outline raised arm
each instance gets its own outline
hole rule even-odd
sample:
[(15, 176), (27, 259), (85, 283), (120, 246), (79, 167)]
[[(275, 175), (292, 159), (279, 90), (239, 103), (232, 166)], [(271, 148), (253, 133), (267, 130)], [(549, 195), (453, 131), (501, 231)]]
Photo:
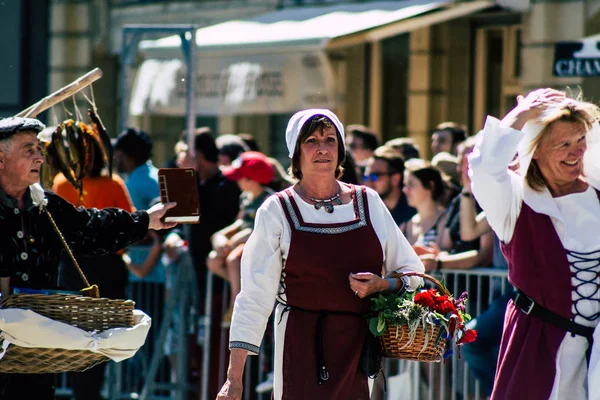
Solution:
[(500, 239), (505, 242), (510, 241), (522, 204), (524, 179), (508, 169), (509, 165), (516, 155), (519, 143), (525, 134), (521, 131), (527, 122), (537, 119), (548, 105), (557, 101), (561, 101), (565, 97), (564, 93), (551, 89), (539, 89), (525, 96), (517, 96), (517, 105), (500, 121), (492, 117), (487, 118), (482, 135), (477, 144), (468, 158), (470, 167), (469, 172), (472, 182), (472, 190), (475, 197), (485, 212), (488, 222)]
[(477, 214), (477, 211), (475, 199), (472, 193), (472, 183), (469, 177), (468, 166), (461, 169), (461, 174), (462, 188), (459, 214), (460, 222), (460, 238), (464, 241), (472, 241), (492, 230), (485, 216), (484, 212)]
[(130, 257), (126, 254), (123, 255), (125, 262), (126, 266), (130, 272), (138, 278), (143, 279), (151, 273), (158, 262), (163, 252), (162, 249), (162, 244), (159, 237), (154, 231), (150, 230), (149, 233), (153, 240), (153, 243), (146, 257), (141, 264), (133, 264)]
[(48, 199), (47, 208), (67, 242), (74, 252), (90, 256), (99, 256), (116, 252), (127, 246), (144, 238), (149, 229), (157, 230), (171, 228), (177, 225), (176, 223), (163, 223), (162, 218), (167, 210), (174, 207), (176, 203), (157, 204), (147, 211), (137, 211), (132, 213), (116, 208), (107, 208), (100, 210), (93, 208), (86, 209), (82, 207), (76, 208), (70, 203), (60, 197), (50, 192), (45, 192)]
[(523, 132), (510, 128), (504, 128), (500, 126), (500, 121), (488, 116), (482, 135), (469, 157), (469, 173), (472, 184), (472, 193), (485, 212), (488, 222), (501, 240), (508, 242), (512, 235), (521, 206), (523, 195), (523, 179), (509, 169), (509, 165), (516, 155), (518, 145), (523, 136)]
[(462, 241), (472, 241), (491, 230), (491, 228), (487, 220), (484, 212), (477, 214), (475, 206), (475, 202), (472, 196), (464, 196), (461, 200), (459, 218), (460, 216), (460, 237)]

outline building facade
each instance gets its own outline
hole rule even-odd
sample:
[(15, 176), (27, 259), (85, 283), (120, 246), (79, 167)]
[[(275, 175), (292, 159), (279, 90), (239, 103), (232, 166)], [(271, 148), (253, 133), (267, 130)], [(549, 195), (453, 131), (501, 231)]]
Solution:
[(0, 4), (0, 50), (2, 55), (0, 63), (0, 117), (6, 117), (14, 115), (45, 96), (48, 88), (49, 24), (48, 12), (49, 8), (49, 0), (22, 0), (20, 1), (5, 1)]
[[(293, 40), (271, 40), (271, 54), (284, 53), (289, 54), (285, 65), (275, 57), (270, 62), (287, 71), (285, 79), (296, 80), (298, 64), (314, 65), (315, 61), (326, 64), (316, 78), (304, 77), (310, 83), (322, 82), (323, 90), (308, 103), (296, 102), (298, 108), (304, 104), (332, 107), (346, 124), (358, 123), (370, 126), (385, 139), (401, 136), (413, 137), (424, 151), (428, 149), (432, 129), (440, 122), (451, 120), (467, 125), (473, 134), (480, 129), (487, 114), (501, 116), (513, 105), (516, 95), (541, 86), (568, 87), (575, 92), (582, 90), (586, 98), (599, 99), (598, 76), (558, 76), (554, 67), (556, 42), (576, 41), (600, 32), (600, 0), (518, 0), (436, 2), (440, 6), (400, 19), (397, 13), (412, 6), (426, 7), (434, 2), (406, 0), (387, 1), (387, 15), (396, 15), (380, 24), (332, 37), (313, 54), (292, 63), (294, 51), (301, 50)], [(2, 63), (0, 78), (3, 88), (0, 109), (3, 116), (10, 116), (97, 66), (105, 72), (103, 78), (93, 86), (96, 104), (111, 134), (116, 135), (120, 125), (119, 104), (124, 93), (133, 94), (135, 70), (124, 88), (120, 87), (121, 28), (127, 24), (195, 24), (202, 28), (235, 21), (246, 21), (287, 10), (300, 21), (303, 10), (321, 8), (311, 19), (346, 10), (344, 2), (286, 0), (192, 1), (114, 0), (58, 0), (36, 1), (7, 2), (0, 17), (12, 23), (3, 24), (2, 46), (12, 62)], [(198, 124), (211, 126), (218, 133), (248, 132), (257, 136), (265, 150), (285, 160), (283, 133), (288, 118), (295, 110), (293, 101), (283, 108), (272, 98), (249, 109), (216, 107), (209, 114), (206, 107), (198, 110)], [(126, 124), (139, 126), (149, 131), (157, 141), (156, 162), (167, 159), (185, 124), (185, 110), (165, 113), (145, 109), (136, 116), (126, 116)], [(214, 66), (198, 64), (199, 71), (220, 72), (232, 56), (239, 65), (241, 45), (235, 45), (246, 35), (241, 31), (210, 56)], [(276, 92), (282, 78), (272, 74), (259, 82)], [(41, 116), (49, 123), (69, 115), (61, 108)], [(76, 96), (77, 105), (82, 109), (89, 105), (82, 96)], [(134, 65), (141, 66), (147, 54), (136, 55)], [(362, 3), (368, 12), (369, 4), (381, 8), (381, 2)], [(145, 39), (155, 39), (159, 36), (146, 35)]]

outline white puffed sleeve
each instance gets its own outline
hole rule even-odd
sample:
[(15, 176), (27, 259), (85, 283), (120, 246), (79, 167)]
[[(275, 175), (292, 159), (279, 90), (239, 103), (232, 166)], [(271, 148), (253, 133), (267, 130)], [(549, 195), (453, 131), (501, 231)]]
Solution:
[(254, 229), (245, 246), (241, 261), (241, 291), (235, 302), (230, 332), (230, 348), (243, 348), (254, 354), (258, 354), (260, 346), (269, 317), (273, 311), (281, 276), (283, 261), (280, 243), (285, 217), (277, 196), (270, 196), (257, 211)]
[(515, 157), (519, 143), (524, 136), (523, 132), (510, 128), (499, 127), (499, 119), (488, 116), (481, 136), (469, 157), (469, 173), (472, 183), (472, 192), (479, 204), (485, 212), (488, 222), (502, 242), (508, 243), (511, 239), (522, 204), (524, 179), (509, 169), (509, 165)]

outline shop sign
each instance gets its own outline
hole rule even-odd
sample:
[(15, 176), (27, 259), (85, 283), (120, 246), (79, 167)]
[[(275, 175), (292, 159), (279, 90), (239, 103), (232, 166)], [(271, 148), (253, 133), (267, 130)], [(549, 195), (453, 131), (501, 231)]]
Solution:
[(553, 67), (553, 75), (559, 77), (587, 77), (600, 76), (600, 51), (598, 47), (599, 40), (588, 39), (574, 42), (558, 42), (555, 46), (555, 53)]

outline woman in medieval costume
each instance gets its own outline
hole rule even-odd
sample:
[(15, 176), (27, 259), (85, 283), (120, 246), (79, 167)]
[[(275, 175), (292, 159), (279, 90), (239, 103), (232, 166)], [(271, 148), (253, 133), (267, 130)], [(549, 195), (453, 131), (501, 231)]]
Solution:
[(423, 265), (396, 225), (385, 205), (374, 191), (365, 187), (346, 184), (338, 181), (345, 152), (343, 125), (330, 110), (313, 109), (299, 112), (290, 119), (286, 132), (292, 175), (299, 183), (266, 199), (258, 211), (254, 230), (246, 245), (242, 258), (242, 289), (236, 300), (230, 334), (231, 354), (227, 380), (218, 396), (220, 400), (241, 399), (243, 367), (248, 354), (257, 354), (268, 319), (276, 302), (274, 398), (290, 400), (369, 400), (368, 378), (358, 364), (368, 330), (364, 316), (369, 309), (369, 295), (386, 290), (416, 289), (422, 282), (420, 278), (404, 276), (400, 279), (382, 278), (382, 271), (424, 272)]
[[(600, 383), (595, 377), (598, 351), (592, 351), (594, 331), (600, 315), (600, 293), (598, 284), (600, 273), (600, 131), (597, 120), (600, 112), (595, 105), (565, 97), (565, 93), (551, 89), (539, 89), (524, 97), (518, 96), (518, 105), (501, 120), (488, 117), (480, 140), (469, 157), (473, 193), (486, 214), (488, 221), (502, 242), (503, 251), (509, 263), (509, 280), (518, 289), (515, 298), (508, 304), (497, 372), (492, 399), (577, 399), (598, 399)], [(519, 167), (515, 173), (508, 168), (516, 154)]]

